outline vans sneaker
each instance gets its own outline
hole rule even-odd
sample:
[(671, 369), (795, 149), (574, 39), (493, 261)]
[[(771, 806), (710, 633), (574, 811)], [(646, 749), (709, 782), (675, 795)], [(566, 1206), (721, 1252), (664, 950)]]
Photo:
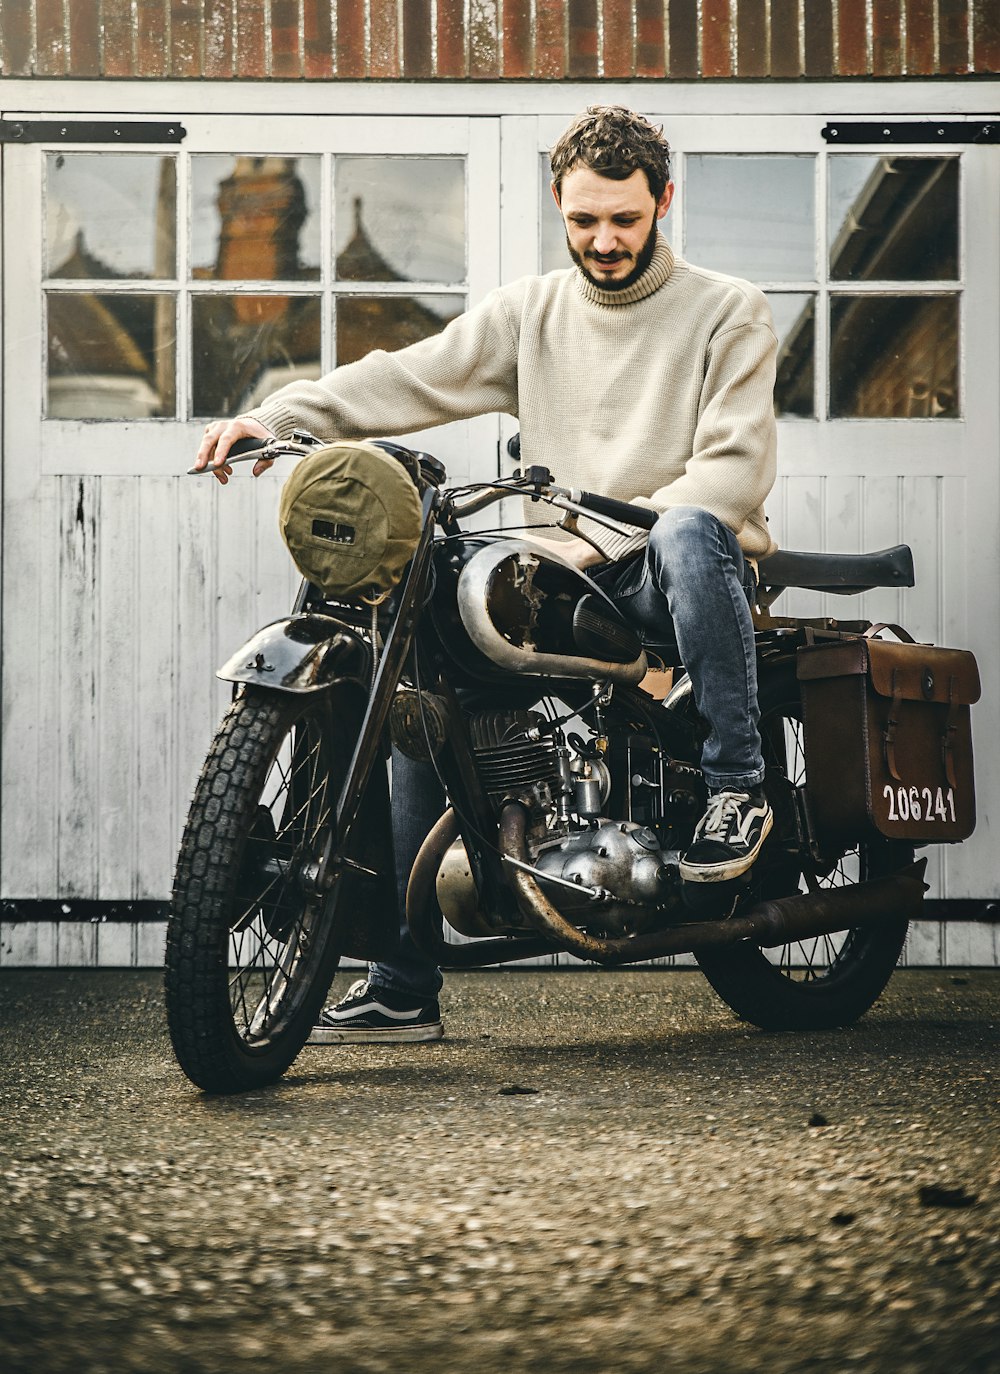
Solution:
[(707, 811), (696, 827), (692, 844), (682, 857), (679, 865), (680, 877), (687, 882), (707, 883), (727, 881), (742, 874), (753, 865), (773, 824), (773, 811), (759, 788), (753, 792), (725, 790), (709, 795)]
[(437, 999), (415, 1000), (412, 995), (372, 985), (367, 980), (359, 980), (350, 987), (342, 1000), (324, 1009), (307, 1043), (313, 1045), (346, 1044), (409, 1043), (439, 1040), (443, 1035), (443, 1025)]

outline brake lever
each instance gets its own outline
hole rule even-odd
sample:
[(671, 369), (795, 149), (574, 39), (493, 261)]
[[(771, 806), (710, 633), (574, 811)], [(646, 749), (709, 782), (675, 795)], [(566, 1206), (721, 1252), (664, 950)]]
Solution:
[(223, 470), (227, 466), (245, 462), (256, 462), (262, 460), (272, 462), (281, 457), (288, 456), (301, 457), (313, 450), (314, 445), (301, 443), (289, 439), (266, 444), (261, 447), (242, 454), (227, 456), (224, 464), (218, 466), (211, 462), (204, 468), (192, 467), (186, 471), (186, 475), (198, 475)]
[(581, 516), (602, 526), (610, 531), (628, 538), (635, 536), (635, 530), (607, 516), (590, 510), (567, 498), (549, 495), (546, 499), (552, 504), (567, 512), (567, 516), (559, 522), (561, 528), (585, 538), (578, 529), (577, 522)]

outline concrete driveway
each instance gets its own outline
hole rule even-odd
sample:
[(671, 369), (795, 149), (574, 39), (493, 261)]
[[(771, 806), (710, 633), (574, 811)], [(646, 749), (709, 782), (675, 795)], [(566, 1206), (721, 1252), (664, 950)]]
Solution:
[(339, 1374), (424, 1371), (811, 1371), (931, 1374), (1000, 1370), (996, 1065), (1000, 972), (900, 971), (876, 1009), (853, 1029), (813, 1035), (766, 1035), (734, 1020), (695, 971), (528, 971), (451, 975), (444, 996), (448, 1038), (438, 1046), (307, 1049), (280, 1088), (228, 1100), (201, 1096), (176, 1069), (166, 1037), (157, 973), (13, 971), (0, 974), (3, 1214), (0, 1229), (0, 1370), (33, 1374), (271, 1370)]

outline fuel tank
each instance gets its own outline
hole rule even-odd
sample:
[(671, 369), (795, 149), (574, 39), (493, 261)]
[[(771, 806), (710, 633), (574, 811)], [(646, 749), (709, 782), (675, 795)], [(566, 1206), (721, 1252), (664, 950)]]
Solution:
[(530, 678), (583, 679), (633, 685), (642, 680), (648, 664), (640, 639), (612, 602), (590, 578), (556, 555), (533, 545), (529, 539), (470, 539), (454, 545), (438, 561), (439, 590), (434, 602), (437, 628), (453, 656), (480, 680), (510, 675)]

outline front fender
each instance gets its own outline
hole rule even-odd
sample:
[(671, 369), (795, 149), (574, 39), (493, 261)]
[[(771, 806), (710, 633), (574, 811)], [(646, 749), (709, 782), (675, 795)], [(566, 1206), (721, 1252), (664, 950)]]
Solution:
[(370, 678), (370, 649), (359, 633), (332, 617), (313, 613), (301, 613), (266, 625), (217, 670), (217, 676), (226, 681), (253, 685), (293, 693), (308, 693), (326, 688), (335, 682), (352, 681), (367, 689)]

